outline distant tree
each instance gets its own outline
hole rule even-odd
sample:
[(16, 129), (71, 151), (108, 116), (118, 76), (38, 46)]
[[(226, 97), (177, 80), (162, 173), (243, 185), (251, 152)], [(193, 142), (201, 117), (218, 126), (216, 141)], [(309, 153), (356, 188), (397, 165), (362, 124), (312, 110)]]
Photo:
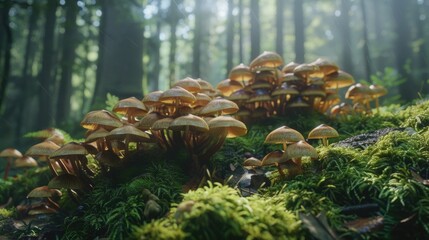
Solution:
[(158, 12), (156, 16), (156, 20), (155, 33), (153, 37), (152, 36), (152, 41), (153, 45), (149, 48), (152, 49), (152, 56), (153, 60), (151, 61), (152, 63), (153, 68), (152, 68), (149, 80), (150, 87), (149, 87), (151, 91), (154, 91), (159, 89), (159, 75), (161, 67), (161, 62), (160, 64), (161, 59), (160, 54), (161, 40), (160, 42), (161, 29), (161, 25), (163, 17), (163, 12), (161, 8), (161, 4), (162, 2), (161, 0), (157, 0), (157, 10)]
[[(429, 17), (424, 15), (424, 14), (428, 12), (429, 8), (429, 1), (423, 0), (420, 5), (416, 5), (414, 8), (414, 12), (413, 16), (415, 16), (416, 26), (417, 29), (416, 34), (417, 41), (422, 42), (417, 53), (418, 71), (419, 74), (417, 75), (418, 79), (421, 79), (421, 84), (419, 87), (420, 91), (424, 94), (429, 94), (429, 83), (428, 85), (429, 77), (429, 72), (428, 65), (429, 67), (428, 52), (428, 42), (425, 28), (427, 23), (427, 17)], [(423, 19), (422, 16), (425, 16)]]
[(285, 8), (284, 5), (285, 1), (283, 0), (277, 0), (276, 3), (276, 52), (281, 56), (285, 55), (284, 54), (284, 49), (283, 45), (284, 37), (284, 12)]
[(360, 0), (360, 4), (362, 16), (363, 27), (362, 31), (363, 47), (364, 64), (365, 68), (365, 76), (367, 81), (371, 81), (371, 77), (372, 70), (371, 72), (372, 59), (370, 55), (369, 47), (368, 32), (368, 24), (366, 8), (365, 4), (365, 0)]
[(251, 0), (250, 8), (250, 12), (251, 36), (250, 38), (251, 42), (251, 60), (252, 60), (261, 54), (260, 43), (261, 34), (260, 33), (260, 16), (259, 11), (260, 13), (259, 6), (259, 0)]
[(238, 16), (238, 37), (239, 45), (238, 43), (239, 49), (239, 59), (240, 63), (243, 63), (244, 59), (243, 40), (244, 42), (243, 33), (243, 10), (244, 12), (243, 5), (243, 0), (239, 0), (238, 9), (239, 9)]
[(233, 12), (234, 4), (233, 0), (228, 0), (228, 6), (227, 23), (227, 27), (226, 48), (227, 59), (226, 70), (226, 78), (228, 75), (230, 70), (232, 69), (233, 65), (233, 60), (234, 52), (233, 48), (234, 38), (234, 19)]
[[(10, 18), (9, 11), (12, 5), (12, 2), (6, 1), (0, 5), (0, 27), (4, 35), (4, 42), (2, 48), (0, 48), (0, 52), (3, 52), (3, 56), (4, 60), (2, 68), (2, 72), (0, 80), (0, 111), (3, 106), (3, 101), (5, 97), (7, 85), (8, 85), (10, 75), (11, 59), (11, 53), (13, 41), (12, 36), (12, 31), (10, 25), (9, 26)], [(0, 42), (3, 42), (1, 38)], [(4, 45), (4, 51), (2, 49)]]
[(340, 65), (344, 70), (353, 74), (354, 70), (353, 68), (352, 55), (351, 47), (352, 45), (350, 29), (350, 12), (351, 4), (350, 0), (341, 0), (341, 13), (339, 25), (341, 37), (342, 47), (342, 54), (341, 61)]
[(168, 17), (167, 21), (169, 22), (170, 28), (170, 36), (169, 43), (170, 41), (169, 63), (169, 80), (170, 86), (173, 84), (176, 79), (176, 57), (177, 41), (177, 37), (176, 33), (178, 21), (180, 18), (179, 14), (180, 14), (178, 7), (182, 2), (182, 0), (171, 0), (168, 12)]
[(66, 1), (65, 8), (66, 6), (66, 18), (64, 28), (65, 29), (64, 34), (61, 63), (61, 74), (58, 97), (56, 117), (57, 123), (62, 123), (68, 119), (70, 111), (71, 105), (70, 103), (72, 90), (72, 81), (73, 69), (76, 53), (75, 55), (76, 48), (78, 44), (77, 33), (78, 35), (77, 29), (76, 20), (78, 12), (78, 7), (76, 1)]
[(58, 1), (47, 1), (46, 5), (45, 16), (45, 21), (43, 41), (42, 60), (42, 67), (39, 74), (39, 83), (40, 81), (39, 90), (39, 108), (38, 115), (39, 113), (37, 124), (38, 122), (38, 128), (43, 128), (50, 127), (52, 124), (54, 119), (53, 114), (53, 110), (54, 94), (53, 90), (54, 82), (54, 56), (55, 58), (54, 49), (55, 28), (56, 24), (56, 13), (58, 5)]
[(295, 46), (295, 62), (301, 63), (305, 62), (305, 29), (304, 14), (303, 5), (304, 0), (294, 0), (293, 15), (294, 13)]

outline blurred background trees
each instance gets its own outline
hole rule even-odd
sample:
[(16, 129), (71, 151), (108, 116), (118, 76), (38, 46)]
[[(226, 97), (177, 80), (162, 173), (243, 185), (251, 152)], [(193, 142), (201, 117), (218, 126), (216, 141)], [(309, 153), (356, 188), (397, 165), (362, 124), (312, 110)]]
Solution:
[(393, 99), (399, 103), (405, 103), (429, 92), (428, 79), (429, 0), (336, 0), (328, 1), (306, 0), (284, 0), (270, 1), (248, 0), (141, 0), (119, 1), (95, 0), (0, 0), (0, 130), (2, 134), (2, 148), (18, 143), (24, 133), (52, 126), (71, 130), (89, 110), (103, 108), (107, 93), (123, 98), (131, 96), (142, 98), (145, 93), (155, 90), (165, 90), (175, 81), (188, 76), (202, 78), (215, 85), (226, 77), (230, 68), (242, 62), (247, 64), (264, 50), (275, 51), (284, 57), (285, 62), (310, 62), (319, 57), (325, 57), (337, 63), (344, 70), (352, 74), (357, 80), (384, 84), (395, 95)]

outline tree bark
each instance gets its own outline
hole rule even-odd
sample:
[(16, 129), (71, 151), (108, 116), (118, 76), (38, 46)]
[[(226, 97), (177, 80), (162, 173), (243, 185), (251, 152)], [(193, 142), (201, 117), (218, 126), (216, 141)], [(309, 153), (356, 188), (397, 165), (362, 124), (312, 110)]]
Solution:
[(203, 11), (203, 4), (204, 4), (203, 0), (199, 0), (195, 2), (195, 7), (194, 11), (195, 19), (194, 33), (193, 44), (193, 56), (192, 73), (193, 77), (200, 77), (201, 75), (201, 71), (200, 67), (201, 63), (201, 53), (202, 31), (202, 25), (204, 20)]
[(72, 81), (73, 69), (75, 58), (75, 52), (77, 45), (77, 29), (76, 20), (78, 11), (78, 7), (76, 1), (66, 1), (66, 13), (65, 28), (61, 64), (61, 78), (59, 87), (59, 91), (57, 103), (56, 121), (58, 125), (64, 122), (68, 119), (70, 111), (70, 101), (72, 90)]
[(294, 3), (294, 10), (293, 8), (294, 16), (295, 40), (295, 62), (300, 63), (306, 62), (305, 61), (305, 27), (304, 18), (303, 1), (305, 0), (295, 0)]
[(232, 69), (233, 65), (233, 59), (234, 51), (233, 47), (234, 37), (234, 20), (233, 11), (234, 5), (233, 0), (228, 0), (228, 4), (227, 25), (227, 31), (226, 46), (227, 56), (226, 73), (226, 77), (224, 78), (228, 78), (229, 72)]
[(284, 30), (283, 26), (284, 18), (284, 0), (277, 0), (276, 3), (276, 52), (281, 56), (285, 55), (284, 54), (284, 46), (283, 42), (284, 38)]
[(39, 109), (38, 124), (38, 128), (45, 128), (50, 127), (53, 122), (53, 112), (52, 105), (53, 107), (54, 96), (52, 87), (54, 84), (53, 68), (54, 46), (54, 39), (56, 20), (57, 1), (48, 1), (45, 16), (44, 38), (43, 41), (42, 62), (42, 66), (41, 71), (39, 75), (39, 79), (40, 84), (39, 89)]
[(348, 72), (352, 74), (354, 72), (352, 59), (351, 56), (352, 56), (351, 49), (352, 44), (351, 42), (350, 23), (350, 19), (349, 14), (351, 6), (350, 0), (341, 0), (341, 5), (340, 28), (340, 33), (342, 37), (341, 39), (342, 41), (342, 53), (341, 64), (343, 69)]
[(255, 58), (261, 54), (260, 43), (260, 27), (259, 0), (251, 0), (250, 10), (250, 14), (251, 34), (251, 57), (250, 61), (251, 61)]
[(11, 7), (11, 2), (6, 2), (2, 5), (1, 12), (2, 10), (1, 18), (2, 16), (0, 28), (4, 28), (5, 38), (4, 54), (3, 71), (0, 81), (0, 114), (3, 107), (3, 102), (5, 98), (6, 90), (9, 80), (10, 75), (11, 59), (11, 53), (13, 41), (12, 36), (12, 31), (9, 24), (10, 20), (9, 15), (9, 11)]
[(420, 17), (421, 15), (426, 13), (429, 9), (427, 5), (427, 0), (424, 0), (422, 4), (415, 7), (415, 11), (417, 31), (416, 32), (417, 36), (416, 36), (418, 40), (422, 40), (422, 43), (418, 52), (418, 57), (417, 55), (419, 73), (417, 77), (421, 80), (421, 84), (419, 87), (419, 91), (424, 95), (429, 94), (429, 83), (428, 85), (429, 77), (429, 68), (428, 70), (429, 63), (427, 57), (428, 52), (427, 49), (427, 44), (428, 46), (427, 40), (425, 36), (425, 26), (424, 22)]
[(362, 31), (363, 45), (363, 52), (365, 71), (365, 76), (367, 81), (371, 81), (371, 72), (372, 74), (371, 67), (372, 63), (369, 48), (368, 32), (367, 27), (368, 27), (367, 14), (365, 4), (365, 0), (360, 0), (360, 5), (362, 13), (363, 27)]
[(243, 63), (244, 59), (243, 41), (243, 28), (242, 24), (243, 16), (243, 0), (239, 0), (239, 4), (238, 9), (239, 7), (238, 20), (238, 27), (239, 35), (238, 40), (239, 38), (239, 45), (238, 43), (239, 49), (239, 59), (240, 63)]
[(159, 75), (161, 67), (161, 63), (160, 50), (161, 44), (160, 40), (161, 30), (162, 15), (161, 4), (162, 0), (158, 0), (157, 3), (158, 12), (156, 22), (156, 27), (155, 34), (153, 38), (153, 45), (154, 43), (153, 50), (153, 66), (152, 73), (150, 79), (149, 87), (151, 91), (154, 91), (159, 89)]
[(169, 11), (168, 9), (169, 15), (168, 13), (169, 19), (168, 17), (170, 28), (170, 36), (169, 43), (170, 41), (169, 63), (169, 86), (172, 86), (173, 84), (176, 80), (176, 60), (177, 38), (176, 32), (177, 28), (177, 24), (179, 19), (179, 13), (178, 6), (181, 2), (182, 0), (178, 1), (174, 0), (170, 1)]

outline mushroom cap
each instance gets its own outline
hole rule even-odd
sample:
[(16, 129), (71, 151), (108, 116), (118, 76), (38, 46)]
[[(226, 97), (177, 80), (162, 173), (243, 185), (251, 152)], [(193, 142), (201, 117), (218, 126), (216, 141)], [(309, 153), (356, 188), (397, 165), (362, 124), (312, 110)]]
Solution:
[(86, 148), (80, 144), (75, 142), (70, 142), (66, 144), (65, 144), (55, 151), (49, 156), (51, 159), (64, 158), (75, 156), (84, 156), (88, 154), (88, 152)]
[(173, 123), (174, 119), (169, 117), (165, 117), (167, 118), (163, 118), (156, 121), (152, 124), (151, 129), (152, 130), (156, 131), (160, 130), (164, 130), (168, 129), (172, 121)]
[(85, 189), (85, 184), (81, 179), (74, 175), (65, 173), (51, 179), (48, 184), (48, 187), (52, 189), (59, 189), (63, 188), (68, 189)]
[(371, 91), (368, 86), (360, 83), (357, 83), (349, 87), (345, 95), (345, 98), (348, 99), (362, 99), (369, 98), (371, 93)]
[(258, 102), (262, 102), (271, 101), (271, 97), (269, 89), (258, 89), (256, 90), (255, 90), (248, 101), (248, 103)]
[(268, 153), (262, 160), (262, 166), (268, 166), (277, 164), (282, 163), (287, 161), (287, 159), (284, 154), (284, 151), (282, 150), (275, 150), (275, 151)]
[(296, 67), (295, 68), (293, 72), (295, 76), (297, 76), (304, 79), (313, 74), (317, 72), (319, 72), (319, 67), (314, 65), (303, 63), (305, 64), (301, 64)]
[(335, 63), (324, 58), (319, 58), (312, 62), (311, 64), (319, 67), (320, 71), (324, 74), (322, 75), (327, 75), (332, 74), (338, 71), (339, 69), (339, 68)]
[(109, 134), (109, 131), (108, 131), (101, 127), (101, 128), (98, 129), (89, 133), (87, 137), (86, 136), (85, 142), (90, 143), (88, 142), (93, 142), (99, 139), (104, 138)]
[(21, 157), (16, 159), (15, 162), (15, 167), (19, 168), (28, 167), (36, 167), (38, 166), (37, 161), (33, 158), (29, 156), (23, 156)]
[(123, 126), (115, 129), (110, 132), (106, 137), (106, 139), (113, 140), (111, 139), (121, 140), (128, 139), (129, 141), (138, 142), (146, 142), (150, 140), (150, 136), (145, 132), (139, 129), (132, 125), (125, 125)]
[(49, 214), (54, 214), (58, 212), (57, 210), (48, 206), (44, 204), (41, 205), (36, 207), (31, 208), (28, 212), (28, 215), (32, 216), (36, 215)]
[(47, 156), (51, 155), (52, 153), (60, 148), (60, 146), (51, 141), (47, 140), (46, 140), (42, 142), (34, 145), (29, 148), (26, 152), (25, 155), (32, 156), (32, 157)]
[(301, 95), (304, 96), (324, 97), (326, 96), (326, 92), (323, 86), (319, 85), (310, 85), (301, 92)]
[(229, 74), (229, 79), (237, 81), (247, 82), (253, 79), (253, 74), (248, 66), (247, 66), (242, 63), (236, 66), (232, 69), (231, 70)]
[(304, 138), (301, 133), (293, 129), (286, 126), (282, 126), (272, 131), (267, 135), (265, 140), (264, 143), (273, 144), (280, 144), (284, 143), (288, 144), (293, 143), (300, 141), (305, 139)]
[(206, 94), (202, 93), (197, 93), (195, 94), (196, 100), (193, 104), (192, 106), (195, 107), (200, 106), (204, 106), (208, 104), (212, 99), (211, 97)]
[(130, 98), (123, 99), (118, 102), (113, 108), (113, 112), (124, 115), (128, 115), (131, 114), (135, 116), (143, 116), (147, 113), (147, 109), (143, 102), (134, 97), (128, 97)]
[(254, 90), (261, 89), (270, 89), (274, 86), (269, 82), (261, 79), (262, 80), (259, 80), (255, 81), (251, 86), (250, 84), (250, 88)]
[(231, 95), (227, 97), (229, 99), (227, 100), (236, 101), (245, 101), (249, 99), (250, 98), (250, 94), (246, 91), (243, 89), (239, 89), (231, 94)]
[(58, 145), (63, 145), (65, 142), (65, 138), (63, 134), (62, 133), (60, 134), (54, 134), (51, 136), (45, 139), (45, 141), (51, 141)]
[(246, 134), (247, 132), (247, 128), (245, 124), (244, 123), (229, 116), (219, 116), (212, 119), (208, 122), (208, 125), (210, 129), (218, 129), (222, 128), (227, 130), (227, 138), (232, 138), (241, 136)]
[(262, 166), (262, 161), (254, 157), (249, 157), (251, 158), (247, 158), (243, 163), (243, 166), (248, 167), (257, 167)]
[(145, 96), (144, 97), (142, 101), (145, 106), (149, 107), (153, 107), (161, 104), (159, 100), (161, 95), (162, 95), (163, 91), (154, 91), (149, 93)]
[(227, 114), (232, 114), (238, 111), (239, 109), (238, 105), (235, 103), (229, 100), (221, 98), (216, 98), (212, 100), (209, 103), (201, 109), (200, 114), (203, 115), (211, 115), (220, 114), (222, 115)]
[(296, 63), (292, 61), (293, 62), (291, 62), (287, 64), (282, 68), (282, 72), (286, 74), (288, 73), (292, 73), (293, 74), (294, 69), (301, 64), (297, 63)]
[(139, 129), (145, 131), (145, 130), (149, 130), (156, 121), (162, 119), (162, 118), (160, 114), (155, 112), (151, 112), (145, 116), (137, 123), (134, 125)]
[(331, 74), (325, 76), (325, 87), (329, 89), (333, 89), (347, 87), (355, 83), (353, 76), (348, 73), (341, 70), (338, 70), (338, 71)]
[(182, 87), (177, 86), (172, 88), (171, 88), (163, 92), (159, 98), (160, 103), (168, 104), (189, 105), (196, 101), (196, 99), (194, 95), (190, 92)]
[(325, 124), (322, 124), (312, 129), (308, 135), (308, 139), (316, 139), (329, 138), (338, 137), (339, 135), (337, 131), (333, 128)]
[(317, 159), (318, 158), (318, 154), (315, 148), (303, 140), (300, 141), (295, 143), (288, 146), (287, 150), (286, 148), (286, 153), (287, 159), (301, 158), (302, 157), (307, 156), (313, 159)]
[(12, 148), (7, 148), (3, 150), (0, 153), (0, 157), (11, 158), (16, 158), (21, 157), (23, 156), (21, 152), (16, 149)]
[(98, 127), (102, 127), (108, 130), (118, 127), (122, 126), (123, 124), (117, 116), (110, 112), (106, 110), (95, 110), (97, 111), (92, 111), (86, 114), (84, 118), (81, 122), (82, 127), (90, 130), (94, 130), (98, 128)]
[(219, 84), (215, 87), (225, 96), (229, 96), (232, 93), (243, 88), (243, 86), (241, 82), (233, 80), (227, 79), (225, 79), (218, 83)]
[(43, 186), (35, 188), (28, 193), (27, 198), (49, 198), (59, 196), (63, 195), (62, 194), (58, 189), (52, 189), (47, 186)]
[(388, 93), (387, 89), (380, 85), (374, 84), (373, 84), (369, 86), (370, 91), (370, 95), (375, 98), (376, 98), (386, 95)]
[(185, 78), (180, 80), (173, 84), (172, 87), (174, 87), (178, 86), (183, 88), (192, 93), (196, 93), (201, 91), (201, 86), (197, 80), (189, 77), (187, 77)]
[(171, 122), (169, 128), (170, 129), (174, 131), (184, 131), (188, 129), (189, 130), (193, 132), (205, 132), (209, 130), (209, 126), (208, 125), (204, 120), (203, 118), (196, 116), (192, 114), (188, 114), (188, 115), (178, 117)]
[(287, 106), (289, 108), (303, 108), (310, 107), (310, 105), (302, 98), (303, 97), (299, 95), (291, 99)]
[(213, 86), (208, 82), (199, 78), (195, 80), (200, 84), (201, 88), (201, 92), (208, 93), (214, 93), (216, 92)]
[(297, 76), (292, 73), (286, 73), (283, 78), (282, 81), (283, 82), (285, 82), (289, 84), (295, 84), (299, 85), (304, 84), (304, 82), (301, 78)]
[(63, 134), (59, 129), (53, 128), (47, 128), (42, 130), (40, 130), (32, 133), (28, 136), (35, 138), (39, 138), (46, 139), (54, 135), (58, 135), (63, 136)]
[(299, 93), (299, 91), (292, 85), (286, 84), (288, 83), (283, 83), (283, 84), (277, 87), (271, 94), (272, 96), (289, 95), (298, 95)]
[(280, 66), (283, 65), (283, 61), (282, 57), (278, 54), (274, 52), (270, 51), (264, 51), (264, 52), (255, 58), (250, 64), (250, 69), (252, 72), (266, 70), (271, 70)]

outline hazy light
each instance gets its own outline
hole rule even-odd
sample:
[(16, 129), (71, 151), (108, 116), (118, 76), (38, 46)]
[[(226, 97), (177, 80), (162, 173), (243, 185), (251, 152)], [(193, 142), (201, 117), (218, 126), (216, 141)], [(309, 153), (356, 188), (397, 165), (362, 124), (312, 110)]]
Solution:
[(335, 10), (334, 14), (336, 17), (340, 17), (341, 15), (341, 11), (339, 10)]
[(98, 9), (95, 11), (96, 16), (100, 17), (101, 15), (102, 17), (102, 11)]

